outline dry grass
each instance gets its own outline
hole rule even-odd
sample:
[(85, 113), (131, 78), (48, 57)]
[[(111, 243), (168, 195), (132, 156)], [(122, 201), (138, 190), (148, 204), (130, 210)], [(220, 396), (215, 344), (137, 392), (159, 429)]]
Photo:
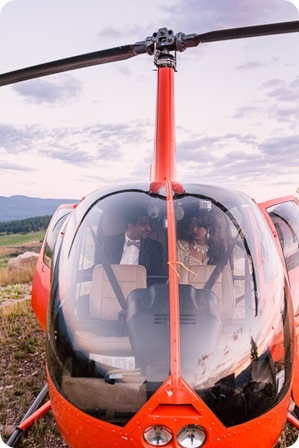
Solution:
[[(21, 420), (46, 382), (45, 369), (46, 360), (45, 349), (45, 336), (38, 323), (34, 314), (31, 309), (29, 300), (23, 302), (15, 303), (0, 310), (0, 392), (0, 432), (4, 441), (8, 440), (15, 427)], [(52, 416), (51, 412), (33, 425), (28, 431), (27, 436), (19, 441), (17, 447), (22, 448), (61, 448), (66, 446), (62, 440)]]
[[(19, 255), (27, 251), (32, 251), (38, 253), (39, 253), (41, 246), (41, 241), (32, 241), (25, 244), (5, 245), (7, 246), (0, 245), (0, 259), (4, 259), (8, 260), (8, 259)], [(2, 241), (0, 238), (0, 242)]]
[(34, 241), (36, 242), (31, 242), (25, 245), (19, 245), (8, 247), (0, 247), (0, 286), (4, 286), (11, 285), (27, 283), (32, 281), (33, 276), (35, 268), (34, 266), (28, 267), (24, 269), (10, 271), (7, 267), (9, 259), (15, 257), (24, 253), (28, 251), (33, 252), (39, 253), (41, 246), (41, 241)]
[(287, 423), (283, 432), (280, 438), (279, 442), (275, 448), (285, 448), (290, 447), (295, 443), (298, 438), (299, 434), (299, 431), (291, 425), (292, 424)]
[(22, 301), (26, 299), (30, 298), (31, 292), (31, 283), (23, 284), (18, 283), (18, 284), (7, 285), (5, 286), (0, 286), (0, 308), (1, 308), (12, 303), (12, 301)]
[[(40, 241), (35, 241), (21, 245), (6, 247), (0, 247), (0, 374), (0, 431), (2, 439), (6, 442), (27, 411), (46, 382), (45, 368), (46, 364), (45, 345), (45, 336), (39, 325), (30, 305), (31, 285), (34, 269), (8, 271), (7, 267), (8, 260), (27, 251), (39, 252), (41, 245)], [(26, 433), (26, 437), (22, 437), (17, 444), (18, 448), (61, 448), (66, 447), (57, 429), (52, 413), (50, 412), (33, 425)]]
[(10, 271), (6, 268), (2, 268), (1, 270), (0, 268), (0, 285), (3, 286), (28, 283), (32, 281), (35, 268), (28, 268), (16, 271)]

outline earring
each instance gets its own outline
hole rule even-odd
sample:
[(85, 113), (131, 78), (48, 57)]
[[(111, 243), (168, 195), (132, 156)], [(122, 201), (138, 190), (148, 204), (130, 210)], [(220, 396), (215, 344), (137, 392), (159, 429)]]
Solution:
[(210, 239), (210, 234), (208, 229), (206, 237), (208, 239)]

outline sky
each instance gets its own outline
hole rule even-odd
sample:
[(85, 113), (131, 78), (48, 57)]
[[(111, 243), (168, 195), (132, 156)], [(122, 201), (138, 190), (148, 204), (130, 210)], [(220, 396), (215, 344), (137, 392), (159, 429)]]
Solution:
[[(33, 197), (79, 199), (97, 188), (137, 181), (148, 181), (153, 157), (157, 74), (151, 57), (146, 54), (125, 61), (92, 67), (24, 82), (0, 88), (0, 195), (9, 196), (21, 194)], [(259, 201), (287, 195), (295, 195), (299, 184), (299, 33), (202, 44), (177, 55), (177, 71), (175, 75), (175, 108), (178, 180), (214, 184), (240, 190)], [(67, 57), (141, 41), (163, 27), (188, 34), (205, 32), (221, 29), (292, 20), (299, 20), (298, 9), (288, 0), (180, 0), (141, 2), (137, 0), (11, 0), (0, 0), (0, 73)]]

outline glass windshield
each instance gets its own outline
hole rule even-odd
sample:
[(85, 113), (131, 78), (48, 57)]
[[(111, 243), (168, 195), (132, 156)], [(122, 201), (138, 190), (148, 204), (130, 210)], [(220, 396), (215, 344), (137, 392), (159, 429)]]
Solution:
[[(59, 258), (59, 268), (58, 285), (49, 322), (50, 332), (49, 347), (51, 372), (59, 388), (70, 401), (84, 411), (99, 418), (122, 425), (138, 411), (157, 387), (157, 381), (161, 384), (168, 378), (170, 369), (169, 346), (154, 347), (147, 332), (140, 336), (140, 341), (134, 345), (135, 334), (142, 332), (142, 326), (150, 325), (149, 319), (159, 320), (163, 311), (158, 302), (157, 288), (167, 282), (167, 232), (166, 203), (164, 197), (151, 197), (141, 192), (122, 192), (96, 201), (78, 224), (76, 215), (70, 220)], [(137, 304), (141, 301), (150, 312), (141, 317)], [(159, 366), (151, 365), (150, 359), (157, 355), (163, 361)], [(169, 308), (168, 289), (164, 291), (165, 307)], [(148, 373), (154, 382), (153, 386), (145, 381)], [(129, 312), (131, 326), (127, 324)]]
[(55, 219), (51, 220), (50, 224), (45, 237), (45, 243), (44, 247), (43, 260), (47, 267), (51, 267), (52, 260), (54, 248), (59, 232), (67, 218), (70, 214), (72, 210), (71, 208), (62, 208), (55, 213)]
[(267, 411), (282, 397), (289, 380), (290, 370), (288, 349), (290, 341), (288, 322), (286, 318), (285, 280), (281, 263), (270, 232), (257, 207), (253, 203), (227, 209), (212, 201), (193, 196), (182, 198), (177, 206), (177, 251), (179, 266), (181, 329), (181, 367), (183, 376), (226, 426), (236, 425), (256, 417)]
[[(165, 196), (153, 196), (141, 191), (123, 191), (110, 195), (84, 200), (70, 217), (55, 268), (48, 328), (48, 363), (50, 376), (66, 399), (83, 411), (102, 420), (119, 425), (126, 424), (167, 379), (170, 373), (169, 296), (168, 273), (168, 221)], [(283, 270), (271, 235), (257, 207), (245, 198), (230, 197), (228, 203), (203, 196), (186, 194), (174, 198), (174, 207), (177, 230), (177, 273), (179, 280), (181, 359), (181, 375), (226, 426), (230, 426), (249, 420), (268, 410), (285, 394), (290, 379), (290, 336)]]

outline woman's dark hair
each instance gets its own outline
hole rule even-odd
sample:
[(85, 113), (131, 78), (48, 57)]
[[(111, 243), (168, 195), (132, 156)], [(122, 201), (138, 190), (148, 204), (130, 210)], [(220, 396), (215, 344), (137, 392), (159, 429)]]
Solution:
[(193, 241), (192, 232), (192, 221), (195, 221), (199, 227), (204, 227), (208, 231), (209, 237), (207, 243), (209, 247), (208, 254), (210, 258), (209, 264), (213, 264), (217, 263), (225, 252), (225, 243), (221, 235), (221, 230), (219, 225), (212, 211), (203, 210), (199, 210), (192, 213), (188, 213), (184, 218), (180, 224), (180, 228), (178, 230), (178, 239), (182, 239), (188, 241)]

